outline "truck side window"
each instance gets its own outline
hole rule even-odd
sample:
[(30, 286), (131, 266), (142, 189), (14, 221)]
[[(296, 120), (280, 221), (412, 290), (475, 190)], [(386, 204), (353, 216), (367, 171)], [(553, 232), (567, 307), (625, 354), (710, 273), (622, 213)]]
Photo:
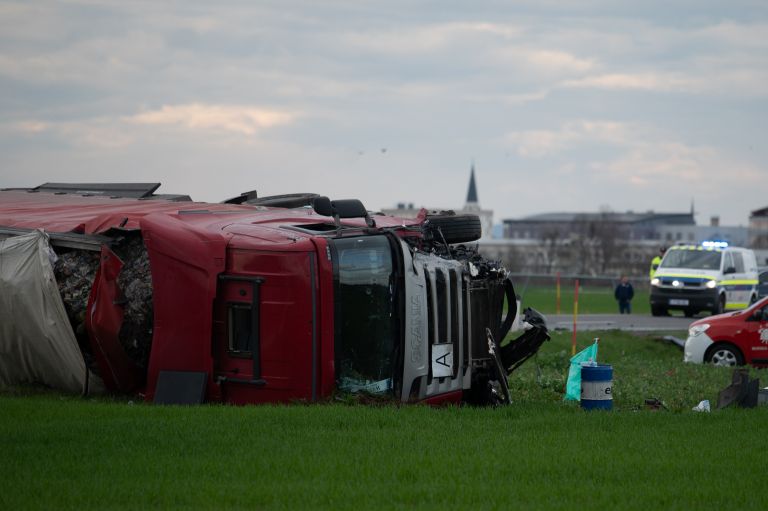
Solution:
[(251, 340), (253, 337), (251, 333), (252, 326), (250, 305), (246, 304), (230, 304), (228, 307), (228, 351), (233, 352), (248, 354), (252, 351)]

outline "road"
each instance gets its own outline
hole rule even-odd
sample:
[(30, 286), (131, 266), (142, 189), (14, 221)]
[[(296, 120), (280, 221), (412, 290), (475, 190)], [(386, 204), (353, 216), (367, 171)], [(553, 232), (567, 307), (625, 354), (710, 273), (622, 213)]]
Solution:
[[(699, 318), (688, 318), (680, 316), (673, 316), (655, 317), (648, 314), (631, 314), (627, 315), (613, 314), (587, 314), (577, 316), (577, 331), (592, 330), (606, 330), (615, 329), (637, 331), (659, 331), (688, 330), (689, 324)], [(546, 315), (547, 325), (552, 330), (573, 330), (573, 316), (569, 314)]]

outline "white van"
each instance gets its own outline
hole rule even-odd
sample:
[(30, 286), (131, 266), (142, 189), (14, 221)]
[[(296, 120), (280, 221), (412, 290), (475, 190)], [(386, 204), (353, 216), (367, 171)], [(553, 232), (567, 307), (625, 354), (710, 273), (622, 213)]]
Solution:
[(705, 242), (700, 245), (677, 245), (669, 248), (651, 282), (650, 301), (653, 316), (665, 315), (670, 310), (682, 310), (686, 316), (690, 317), (701, 311), (709, 311), (713, 314), (719, 314), (727, 310), (744, 309), (757, 300), (758, 273), (756, 259), (753, 251), (745, 248), (729, 247), (725, 242)]

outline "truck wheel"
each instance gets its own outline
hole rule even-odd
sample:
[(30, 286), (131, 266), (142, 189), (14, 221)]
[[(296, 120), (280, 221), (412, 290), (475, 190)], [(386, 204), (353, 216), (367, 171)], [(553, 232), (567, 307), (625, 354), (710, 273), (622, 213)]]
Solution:
[(720, 295), (718, 299), (715, 308), (712, 309), (712, 315), (722, 314), (725, 310), (725, 307), (726, 299), (724, 295)]
[(716, 366), (732, 366), (743, 365), (744, 363), (743, 357), (738, 349), (730, 344), (721, 343), (717, 344), (710, 348), (705, 359), (706, 361), (711, 363)]
[(444, 241), (449, 244), (472, 242), (480, 239), (482, 232), (479, 216), (469, 214), (465, 215), (445, 214), (427, 216), (424, 226), (426, 232), (429, 232), (434, 238), (438, 242)]

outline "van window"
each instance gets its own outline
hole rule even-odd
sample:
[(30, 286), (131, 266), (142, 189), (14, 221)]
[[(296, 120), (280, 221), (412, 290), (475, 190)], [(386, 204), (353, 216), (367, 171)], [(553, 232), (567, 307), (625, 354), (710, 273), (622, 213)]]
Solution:
[(736, 268), (736, 273), (743, 273), (745, 272), (743, 259), (742, 254), (738, 252), (735, 252), (731, 255), (733, 255), (733, 259), (735, 270)]
[(683, 268), (707, 270), (720, 270), (721, 252), (716, 251), (678, 249), (670, 249), (667, 252), (659, 268)]
[(725, 254), (722, 270), (725, 271), (729, 268), (734, 267), (734, 264), (732, 254), (729, 252)]

